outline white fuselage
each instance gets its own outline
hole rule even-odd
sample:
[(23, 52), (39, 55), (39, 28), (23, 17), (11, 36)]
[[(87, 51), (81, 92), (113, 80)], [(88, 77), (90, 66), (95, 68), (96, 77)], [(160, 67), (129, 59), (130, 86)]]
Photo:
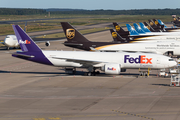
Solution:
[(95, 67), (101, 67), (108, 63), (114, 64), (118, 64), (122, 67), (120, 68), (149, 68), (156, 69), (167, 68), (175, 66), (177, 63), (174, 61), (169, 57), (162, 55), (150, 53), (139, 53), (119, 52), (96, 52), (76, 51), (42, 51), (43, 53), (47, 58), (54, 66), (69, 67), (86, 67), (89, 65), (91, 65)]
[(19, 47), (19, 44), (16, 36), (14, 35), (7, 35), (5, 39), (4, 40), (4, 44), (8, 47)]
[(115, 51), (119, 50), (122, 51), (135, 51), (133, 52), (141, 51), (152, 52), (160, 54), (163, 54), (167, 52), (168, 51), (173, 51), (173, 55), (178, 55), (179, 57), (180, 53), (180, 41), (175, 41), (171, 40), (173, 41), (161, 42), (163, 41), (157, 42), (144, 43), (142, 42), (143, 43), (138, 42), (123, 44), (118, 44), (103, 46), (95, 48), (97, 50), (102, 50), (106, 51), (107, 50), (112, 51), (110, 50)]

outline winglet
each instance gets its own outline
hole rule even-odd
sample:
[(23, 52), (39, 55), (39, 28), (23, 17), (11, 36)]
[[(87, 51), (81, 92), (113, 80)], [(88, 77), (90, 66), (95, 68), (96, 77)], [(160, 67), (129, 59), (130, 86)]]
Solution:
[(127, 28), (130, 33), (130, 35), (139, 35), (137, 31), (129, 24), (126, 24)]
[(18, 40), (18, 42), (22, 50), (23, 51), (27, 51), (25, 52), (30, 51), (28, 52), (37, 51), (41, 51), (41, 50), (34, 42), (24, 31), (25, 30), (21, 30), (23, 29), (17, 25), (12, 25), (16, 36)]

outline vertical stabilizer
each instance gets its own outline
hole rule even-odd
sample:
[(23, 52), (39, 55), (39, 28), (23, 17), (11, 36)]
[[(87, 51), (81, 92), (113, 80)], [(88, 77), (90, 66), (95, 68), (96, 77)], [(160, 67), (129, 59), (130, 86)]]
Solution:
[(148, 32), (152, 32), (141, 22), (139, 22), (140, 26), (144, 31), (148, 33)]
[(27, 51), (25, 52), (30, 51), (28, 52), (33, 51), (41, 51), (41, 50), (34, 42), (25, 32), (25, 31), (21, 29), (18, 25), (12, 25), (16, 36), (18, 40), (18, 42), (22, 50), (23, 51)]
[(116, 32), (112, 29), (110, 29), (110, 32), (112, 36), (114, 41), (117, 42), (125, 42), (126, 41), (125, 38), (123, 38)]
[(152, 32), (156, 32), (155, 31), (147, 22), (143, 22), (146, 27)]
[(139, 35), (137, 31), (129, 24), (126, 24), (127, 28), (130, 33), (130, 35)]
[(143, 32), (143, 28), (142, 30), (141, 28), (138, 24), (134, 23), (133, 23), (135, 30), (140, 34), (146, 34), (144, 30)]
[(116, 31), (120, 36), (121, 34), (121, 37), (126, 38), (128, 38), (130, 34), (129, 31), (126, 31), (120, 26), (115, 22), (113, 22), (113, 25)]
[(159, 18), (158, 21), (162, 26), (163, 24), (166, 29), (167, 27)]
[(64, 31), (64, 33), (69, 43), (70, 42), (74, 42), (72, 41), (79, 42), (91, 42), (85, 38), (82, 34), (77, 31), (79, 30), (77, 30), (67, 22), (61, 22), (62, 27)]
[(27, 32), (27, 21), (25, 22), (24, 31)]
[(117, 32), (123, 32), (121, 33), (126, 32), (126, 31), (115, 22), (113, 22), (113, 25)]

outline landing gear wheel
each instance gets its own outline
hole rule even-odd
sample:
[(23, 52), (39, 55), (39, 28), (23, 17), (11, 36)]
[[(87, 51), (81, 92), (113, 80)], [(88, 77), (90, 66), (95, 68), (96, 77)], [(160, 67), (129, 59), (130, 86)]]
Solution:
[(98, 72), (97, 70), (96, 74), (100, 74), (99, 70)]
[(146, 71), (144, 74), (145, 77), (148, 77), (148, 73)]
[(90, 76), (93, 74), (90, 72), (88, 72), (87, 75)]
[(96, 74), (97, 73), (93, 72), (92, 71), (91, 76), (96, 76)]
[(96, 73), (94, 72), (87, 72), (83, 74), (86, 76), (96, 76)]

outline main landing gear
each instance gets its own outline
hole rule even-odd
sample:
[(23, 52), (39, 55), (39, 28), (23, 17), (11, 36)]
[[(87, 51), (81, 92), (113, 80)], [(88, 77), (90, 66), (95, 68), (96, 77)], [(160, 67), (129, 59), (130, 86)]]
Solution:
[(88, 70), (89, 72), (84, 73), (85, 76), (96, 76), (96, 74), (100, 74), (100, 72), (98, 71), (96, 72), (95, 70), (97, 69), (93, 67), (89, 67)]
[(99, 74), (101, 73), (99, 71), (95, 72), (96, 71), (92, 72), (87, 72), (83, 74), (86, 76), (97, 76), (95, 75)]

